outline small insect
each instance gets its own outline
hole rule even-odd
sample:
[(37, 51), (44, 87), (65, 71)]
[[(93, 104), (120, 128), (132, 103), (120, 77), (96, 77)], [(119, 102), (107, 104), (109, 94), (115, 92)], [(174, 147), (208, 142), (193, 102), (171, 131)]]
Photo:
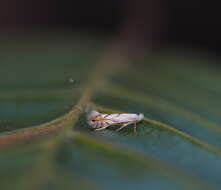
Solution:
[(87, 116), (87, 121), (90, 126), (96, 130), (101, 130), (105, 129), (110, 126), (117, 125), (122, 125), (115, 131), (118, 131), (131, 124), (134, 124), (134, 132), (136, 132), (136, 123), (140, 121), (144, 118), (144, 115), (142, 114), (125, 113), (121, 114), (108, 114), (100, 113), (94, 110), (93, 110), (89, 112)]
[(72, 83), (74, 83), (74, 80), (71, 78), (69, 78), (69, 82)]

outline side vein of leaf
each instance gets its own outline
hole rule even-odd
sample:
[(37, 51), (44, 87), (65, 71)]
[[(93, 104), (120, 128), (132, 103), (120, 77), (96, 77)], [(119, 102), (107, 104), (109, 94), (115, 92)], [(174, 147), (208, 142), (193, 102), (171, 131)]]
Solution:
[[(187, 83), (191, 82), (192, 83), (197, 87), (202, 89), (206, 89), (206, 91), (211, 93), (213, 94), (220, 95), (220, 79), (219, 69), (213, 69), (216, 67), (211, 67), (208, 63), (203, 65), (201, 63), (197, 65), (195, 64), (189, 64), (188, 67), (182, 67), (181, 70), (177, 72), (173, 72), (173, 76), (174, 75), (181, 80)], [(159, 68), (165, 72), (166, 72), (171, 75), (171, 71), (173, 71), (175, 66), (170, 64), (161, 64)], [(188, 77), (186, 77), (184, 73), (187, 73), (188, 71)], [(214, 80), (214, 76), (215, 78), (217, 80)], [(181, 71), (182, 69), (182, 72), (179, 72)]]
[[(32, 177), (33, 181), (30, 181), (30, 183), (26, 183), (26, 177), (24, 178), (23, 182), (24, 188), (22, 189), (37, 189), (37, 185), (43, 184), (48, 177), (50, 173), (48, 175), (48, 171), (52, 171), (54, 167), (53, 168), (52, 164), (54, 160), (57, 148), (64, 138), (66, 138), (68, 134), (72, 133), (72, 129), (74, 125), (77, 121), (87, 105), (88, 105), (93, 94), (96, 89), (99, 88), (102, 83), (105, 79), (109, 73), (111, 73), (113, 69), (116, 69), (116, 64), (106, 64), (110, 61), (112, 61), (111, 57), (115, 57), (115, 56), (111, 50), (111, 53), (107, 52), (109, 53), (101, 59), (91, 76), (86, 84), (86, 88), (83, 90), (82, 94), (83, 94), (79, 101), (79, 102), (76, 106), (75, 105), (71, 111), (61, 118), (62, 122), (62, 127), (63, 131), (60, 131), (59, 135), (55, 138), (52, 139), (54, 140), (49, 139), (48, 146), (50, 146), (50, 149), (47, 148), (47, 150), (40, 159), (38, 159), (31, 170)], [(43, 123), (43, 130), (45, 126)], [(51, 127), (50, 123), (48, 127)], [(6, 136), (7, 139), (10, 136)], [(41, 173), (41, 175), (35, 175), (38, 174)], [(60, 123), (60, 119), (58, 119), (59, 121)], [(53, 120), (52, 123), (54, 123)], [(61, 123), (58, 124), (61, 125)]]
[[(91, 96), (93, 86), (91, 82), (90, 82), (88, 86), (91, 86), (85, 88), (82, 93), (82, 96), (79, 101), (69, 112), (64, 115), (49, 122), (39, 125), (22, 129), (15, 130), (11, 132), (6, 132), (1, 134), (0, 137), (0, 148), (6, 146), (22, 141), (32, 139), (33, 137), (46, 136), (52, 134), (62, 128), (67, 123), (73, 122), (84, 110), (83, 108), (87, 105)], [(94, 79), (90, 81), (94, 81)]]
[[(28, 99), (33, 98), (33, 99), (37, 97), (37, 98), (42, 97), (42, 98), (49, 97), (55, 97), (62, 98), (62, 94), (63, 95), (73, 90), (68, 88), (62, 87), (64, 88), (54, 88), (44, 89), (40, 91), (39, 90), (39, 89), (26, 90), (20, 91), (22, 90), (15, 90), (5, 91), (0, 93), (0, 98), (4, 100), (6, 99), (11, 100), (13, 98), (21, 98), (25, 99), (30, 98)], [(77, 90), (79, 90), (78, 88)], [(76, 91), (76, 88), (75, 89)]]
[(188, 189), (196, 190), (197, 189), (201, 190), (204, 189), (216, 189), (215, 187), (211, 187), (211, 185), (205, 183), (197, 177), (193, 175), (188, 172), (181, 170), (175, 167), (150, 155), (144, 154), (142, 153), (127, 147), (122, 146), (115, 143), (106, 142), (105, 140), (97, 139), (96, 137), (96, 139), (88, 135), (78, 132), (73, 133), (72, 131), (73, 140), (77, 140), (87, 145), (94, 146), (97, 148), (110, 151), (124, 156), (128, 159), (128, 158), (133, 159), (135, 163), (139, 163), (143, 165), (146, 169), (156, 170), (160, 172), (160, 174), (166, 177), (172, 178), (172, 179), (176, 178), (176, 181), (187, 188)]
[[(27, 190), (31, 190), (30, 189), (34, 190), (38, 190), (40, 186), (49, 181), (54, 176), (58, 173), (62, 172), (62, 176), (67, 180), (70, 182), (72, 182), (71, 178), (78, 178), (79, 181), (82, 177), (77, 175), (78, 174), (68, 172), (63, 169), (62, 170), (64, 171), (57, 171), (62, 169), (58, 168), (55, 162), (56, 154), (58, 154), (58, 148), (63, 139), (64, 136), (60, 135), (50, 140), (47, 140), (42, 147), (41, 151), (40, 156), (35, 162), (33, 165), (33, 169), (32, 167), (20, 180), (20, 184), (19, 182), (17, 189)], [(91, 189), (99, 189), (96, 184), (95, 184), (89, 180), (82, 179), (83, 182), (84, 180), (84, 187), (91, 187)]]
[(221, 126), (220, 126), (213, 122), (202, 117), (196, 113), (190, 110), (186, 110), (186, 109), (180, 106), (172, 104), (171, 102), (166, 102), (168, 101), (159, 98), (150, 96), (146, 94), (144, 95), (140, 93), (133, 92), (122, 87), (117, 85), (113, 85), (103, 91), (105, 92), (116, 97), (123, 97), (131, 101), (135, 101), (152, 107), (157, 108), (165, 112), (170, 112), (175, 115), (179, 115), (187, 119), (188, 120), (200, 125), (201, 126), (205, 128), (207, 128), (213, 131), (217, 132), (221, 134)]
[[(172, 126), (155, 120), (148, 118), (145, 117), (144, 120), (145, 121), (155, 126), (156, 127), (160, 128), (164, 130), (166, 130), (179, 136), (204, 149), (210, 152), (212, 152), (216, 154), (221, 156), (221, 150), (218, 148), (203, 141), (180, 130), (179, 130)], [(122, 111), (110, 109), (111, 108), (106, 108), (102, 106), (95, 104), (91, 103), (91, 106), (96, 109), (100, 111), (106, 112), (109, 113), (122, 113)]]
[[(145, 80), (147, 79), (145, 75), (145, 73), (147, 74), (146, 70), (142, 70), (139, 68), (134, 68), (133, 66), (134, 73), (135, 71), (141, 73), (143, 73), (138, 77), (140, 78), (135, 78), (135, 74), (131, 75), (131, 77), (133, 77), (134, 82), (144, 81), (145, 82), (141, 85), (146, 87), (147, 88), (154, 89), (154, 91), (158, 94), (162, 94), (162, 90), (164, 95), (168, 96), (168, 91), (171, 97), (171, 92), (172, 94), (172, 98), (179, 102), (183, 103), (187, 104), (192, 107), (194, 107), (197, 109), (202, 109), (206, 110), (210, 112), (218, 117), (217, 111), (219, 114), (220, 108), (215, 106), (217, 106), (217, 100), (220, 100), (215, 98), (213, 100), (211, 97), (211, 93), (197, 86), (189, 85), (190, 81), (186, 82), (181, 80), (175, 76), (174, 75), (173, 77), (174, 73), (170, 73), (168, 74), (165, 70), (160, 67), (158, 67), (156, 72), (152, 73), (148, 71), (148, 76), (149, 80)], [(209, 106), (210, 107), (214, 108), (212, 110), (208, 110)], [(184, 102), (183, 102), (183, 98), (184, 96), (186, 101)], [(160, 85), (160, 89), (155, 87)], [(189, 92), (191, 89), (191, 97)], [(210, 99), (210, 101), (206, 100)], [(129, 73), (129, 68), (128, 71)]]

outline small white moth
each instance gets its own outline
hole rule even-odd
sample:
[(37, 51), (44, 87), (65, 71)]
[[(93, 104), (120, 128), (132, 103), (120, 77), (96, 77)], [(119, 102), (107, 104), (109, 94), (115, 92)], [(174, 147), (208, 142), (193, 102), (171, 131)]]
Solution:
[(118, 131), (131, 124), (134, 124), (134, 132), (136, 132), (136, 123), (140, 121), (144, 118), (144, 115), (142, 114), (125, 113), (121, 114), (108, 114), (100, 113), (94, 110), (93, 110), (89, 112), (87, 116), (87, 120), (88, 124), (96, 130), (101, 130), (105, 129), (110, 126), (116, 125), (120, 125), (122, 126), (115, 131)]

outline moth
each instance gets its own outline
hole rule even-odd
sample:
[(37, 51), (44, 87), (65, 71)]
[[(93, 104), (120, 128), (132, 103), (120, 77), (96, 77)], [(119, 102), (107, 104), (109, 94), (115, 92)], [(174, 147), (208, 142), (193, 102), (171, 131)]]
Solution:
[(144, 118), (144, 115), (142, 113), (138, 114), (130, 113), (126, 113), (110, 114), (100, 113), (94, 110), (93, 110), (89, 112), (87, 116), (87, 121), (90, 126), (96, 130), (101, 130), (105, 129), (110, 126), (116, 125), (120, 125), (120, 129), (119, 127), (116, 131), (118, 131), (131, 124), (134, 124), (134, 132), (136, 132), (136, 123), (140, 121)]

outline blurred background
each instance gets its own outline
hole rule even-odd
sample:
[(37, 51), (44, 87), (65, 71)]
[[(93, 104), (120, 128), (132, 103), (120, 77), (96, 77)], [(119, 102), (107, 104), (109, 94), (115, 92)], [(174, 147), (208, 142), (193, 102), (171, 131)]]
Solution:
[(135, 40), (144, 45), (151, 44), (163, 46), (177, 46), (206, 49), (215, 54), (219, 54), (221, 50), (221, 29), (220, 24), (221, 12), (218, 0), (209, 1), (189, 0), (184, 1), (168, 0), (113, 0), (106, 1), (102, 0), (83, 0), (79, 1), (71, 0), (2, 0), (0, 3), (0, 31), (2, 35), (6, 33), (19, 34), (26, 34), (34, 32), (47, 32), (63, 31), (70, 32), (82, 32), (104, 38), (113, 36), (120, 32), (123, 32), (122, 37), (128, 40)]
[[(0, 154), (0, 184), (2, 190), (19, 189), (72, 189), (82, 185), (86, 189), (158, 189), (184, 189), (193, 190), (214, 189), (204, 185), (208, 183), (220, 190), (221, 158), (221, 104), (220, 100), (221, 92), (221, 66), (219, 57), (221, 50), (221, 13), (218, 0), (207, 1), (193, 0), (72, 0), (0, 0), (0, 133), (0, 145), (14, 144), (25, 141), (25, 145)], [(92, 102), (97, 104), (103, 114), (109, 108), (127, 113), (143, 113), (148, 119), (140, 123), (137, 134), (132, 134), (132, 126), (118, 133), (108, 130), (96, 134), (86, 123), (85, 115), (79, 116), (78, 112), (79, 108), (88, 106), (91, 95)], [(39, 137), (45, 137), (62, 126), (68, 127), (68, 132), (46, 142), (40, 140), (37, 145), (28, 142)], [(130, 54), (130, 51), (118, 51), (117, 45), (112, 47), (112, 41), (132, 45), (134, 51)], [(81, 132), (72, 134), (74, 123), (79, 117), (79, 122), (74, 126)], [(101, 40), (110, 40), (110, 51)], [(149, 49), (160, 50), (155, 54), (148, 56)], [(16, 130), (41, 125), (25, 132)], [(112, 62), (125, 65), (121, 67), (109, 66)], [(142, 55), (135, 59), (136, 52)], [(127, 58), (126, 53), (133, 55)], [(191, 63), (187, 67), (184, 63)], [(92, 75), (92, 80), (87, 83)], [(96, 62), (98, 67), (94, 68)]]

